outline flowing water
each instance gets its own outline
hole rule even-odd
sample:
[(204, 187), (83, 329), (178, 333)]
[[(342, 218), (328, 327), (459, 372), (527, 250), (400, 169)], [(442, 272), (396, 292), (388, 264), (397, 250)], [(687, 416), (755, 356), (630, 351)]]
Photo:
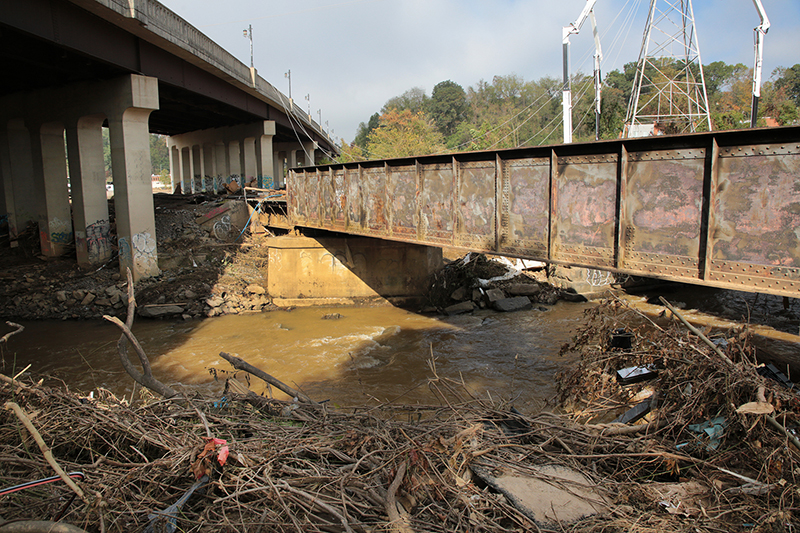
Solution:
[[(556, 395), (554, 376), (574, 359), (557, 355), (561, 346), (571, 338), (588, 305), (562, 302), (546, 310), (536, 309), (505, 314), (482, 310), (468, 316), (430, 317), (391, 307), (365, 308), (308, 308), (247, 315), (232, 315), (199, 321), (136, 321), (134, 332), (151, 359), (155, 376), (168, 384), (178, 384), (219, 398), (223, 385), (213, 378), (233, 369), (218, 354), (222, 351), (237, 354), (248, 362), (318, 400), (328, 400), (338, 406), (369, 405), (389, 401), (405, 404), (440, 403), (428, 384), (433, 375), (432, 360), (438, 377), (462, 382), (474, 396), (511, 401), (521, 412), (535, 412)], [(130, 399), (134, 393), (132, 381), (121, 368), (116, 349), (118, 329), (105, 321), (55, 322), (27, 322), (25, 332), (12, 337), (2, 356), (3, 371), (7, 376), (31, 364), (31, 372), (65, 382), (71, 389), (87, 393), (98, 386)], [(252, 378), (249, 387), (258, 393), (265, 391), (262, 381)], [(323, 319), (327, 314), (341, 317)]]

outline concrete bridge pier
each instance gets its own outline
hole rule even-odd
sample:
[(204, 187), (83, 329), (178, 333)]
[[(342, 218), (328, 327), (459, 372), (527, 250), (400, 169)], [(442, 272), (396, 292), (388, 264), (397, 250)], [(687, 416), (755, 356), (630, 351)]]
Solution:
[(167, 141), (170, 155), (171, 172), (176, 181), (180, 181), (183, 193), (188, 194), (207, 191), (211, 186), (215, 192), (225, 183), (229, 183), (235, 179), (240, 186), (255, 179), (259, 187), (272, 187), (274, 183), (274, 160), (273, 138), (276, 130), (274, 121), (261, 121), (255, 123), (196, 131), (170, 136)]
[(88, 115), (80, 118), (68, 126), (66, 131), (70, 181), (72, 193), (73, 219), (77, 259), (79, 266), (86, 267), (102, 264), (111, 259), (112, 251), (109, 239), (110, 223), (105, 185), (105, 168), (102, 144), (102, 125), (105, 119), (105, 115)]
[(276, 168), (275, 173), (278, 184), (282, 187), (286, 185), (286, 172), (290, 169), (305, 166), (311, 166), (316, 165), (318, 146), (316, 142), (308, 141), (310, 142), (275, 143), (276, 159)]
[(30, 131), (33, 172), (34, 176), (33, 187), (36, 195), (41, 253), (46, 257), (57, 257), (63, 255), (74, 241), (74, 236), (70, 209), (64, 138), (64, 127), (59, 121), (35, 126)]
[[(137, 75), (128, 75), (113, 80), (69, 85), (63, 87), (12, 95), (0, 99), (0, 176), (11, 238), (15, 240), (31, 221), (38, 224), (42, 254), (46, 256), (61, 256), (75, 242), (77, 258), (80, 266), (91, 266), (107, 261), (111, 255), (108, 212), (105, 197), (102, 133), (103, 121), (108, 120), (111, 145), (112, 171), (115, 188), (115, 205), (121, 272), (130, 266), (135, 280), (158, 273), (152, 196), (148, 122), (150, 113), (158, 107), (158, 85), (156, 79)], [(67, 162), (67, 152), (70, 156), (69, 181), (72, 187), (74, 221), (70, 214)]]
[(0, 167), (2, 171), (3, 185), (9, 229), (9, 236), (13, 246), (16, 240), (25, 229), (29, 222), (38, 222), (38, 213), (35, 192), (33, 188), (33, 178), (32, 155), (30, 143), (30, 136), (23, 120), (14, 119), (6, 121), (6, 128), (0, 128)]

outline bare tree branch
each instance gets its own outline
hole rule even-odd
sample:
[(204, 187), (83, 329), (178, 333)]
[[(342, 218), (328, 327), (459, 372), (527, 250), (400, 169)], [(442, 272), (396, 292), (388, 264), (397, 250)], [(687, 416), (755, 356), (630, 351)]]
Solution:
[(282, 382), (276, 378), (257, 368), (251, 365), (242, 359), (226, 352), (220, 352), (220, 356), (231, 364), (235, 369), (247, 372), (261, 379), (292, 397), (296, 397), (299, 401), (310, 404), (316, 405), (317, 403), (301, 392), (296, 390)]
[[(129, 268), (127, 272), (128, 288), (128, 309), (127, 318), (125, 323), (115, 317), (104, 315), (104, 319), (114, 324), (123, 331), (117, 345), (121, 363), (126, 372), (138, 383), (168, 399), (177, 396), (178, 392), (153, 377), (149, 359), (138, 341), (131, 331), (134, 319), (135, 307), (134, 286), (131, 272)], [(142, 367), (142, 372), (139, 372), (130, 360), (127, 351), (127, 345), (126, 341), (131, 343), (137, 355)]]

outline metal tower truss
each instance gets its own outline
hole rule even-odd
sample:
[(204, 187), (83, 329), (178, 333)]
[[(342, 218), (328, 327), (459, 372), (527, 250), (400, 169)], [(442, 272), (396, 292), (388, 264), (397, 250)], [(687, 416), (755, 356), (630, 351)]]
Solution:
[(626, 116), (626, 138), (664, 133), (687, 133), (712, 129), (699, 45), (695, 28), (694, 15), (691, 0), (651, 0), (631, 97)]

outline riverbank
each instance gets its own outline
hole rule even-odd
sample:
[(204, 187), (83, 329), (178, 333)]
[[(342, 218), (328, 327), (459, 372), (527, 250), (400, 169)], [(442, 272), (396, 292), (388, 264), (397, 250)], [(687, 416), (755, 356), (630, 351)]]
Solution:
[[(438, 399), (429, 405), (382, 404), (338, 410), (324, 403), (275, 400), (248, 392), (246, 374), (229, 370), (218, 374), (227, 384), (222, 395), (173, 401), (148, 400), (131, 405), (100, 389), (87, 396), (45, 387), (27, 378), (15, 383), (0, 377), (0, 402), (14, 402), (51, 450), (53, 460), (67, 471), (82, 471), (86, 478), (77, 483), (81, 496), (68, 510), (63, 520), (87, 531), (161, 530), (170, 516), (178, 529), (190, 531), (473, 531), (480, 530), (589, 531), (756, 532), (792, 531), (798, 527), (798, 445), (791, 433), (800, 420), (800, 402), (795, 392), (758, 373), (745, 330), (735, 329), (711, 338), (714, 349), (670, 314), (653, 321), (615, 299), (594, 308), (581, 332), (564, 349), (581, 357), (559, 380), (565, 412), (524, 415), (507, 402), (472, 396), (459, 381), (439, 375), (433, 353), (427, 383)], [(0, 413), (0, 477), (5, 486), (53, 474), (42, 453), (32, 446), (20, 415), (8, 404)], [(19, 492), (3, 498), (2, 519), (48, 519), (72, 493), (62, 484), (51, 484), (44, 490)], [(646, 367), (652, 374), (638, 381), (619, 379), (617, 371), (632, 367)], [(647, 407), (640, 420), (614, 419), (645, 402)]]
[[(166, 317), (199, 318), (276, 309), (266, 288), (267, 241), (272, 237), (268, 232), (252, 233), (237, 228), (221, 234), (205, 219), (229, 199), (203, 196), (191, 197), (156, 194), (154, 198), (157, 242), (161, 275), (136, 282), (137, 313), (148, 318)], [(38, 253), (38, 233), (33, 226), (19, 238), (17, 248), (6, 248), (0, 256), (0, 317), (7, 319), (82, 319), (99, 318), (104, 315), (124, 316), (127, 307), (125, 279), (121, 277), (116, 257), (94, 270), (81, 270), (71, 254), (55, 259), (46, 259)], [(475, 255), (460, 268), (453, 268), (430, 283), (428, 301), (421, 305), (434, 312), (442, 312), (451, 305), (472, 300), (478, 309), (489, 301), (484, 294), (472, 295), (474, 279), (500, 276), (508, 272), (510, 265), (485, 261), (485, 257)], [(500, 288), (506, 296), (528, 296), (532, 303), (554, 304), (564, 293), (549, 286), (541, 265), (539, 271), (526, 273), (512, 281), (504, 280), (488, 283), (483, 289)], [(509, 292), (509, 285), (529, 284), (528, 290)], [(464, 286), (463, 294), (452, 295), (459, 286)], [(455, 252), (449, 258), (455, 260), (463, 252)], [(113, 201), (109, 206), (113, 213)]]

